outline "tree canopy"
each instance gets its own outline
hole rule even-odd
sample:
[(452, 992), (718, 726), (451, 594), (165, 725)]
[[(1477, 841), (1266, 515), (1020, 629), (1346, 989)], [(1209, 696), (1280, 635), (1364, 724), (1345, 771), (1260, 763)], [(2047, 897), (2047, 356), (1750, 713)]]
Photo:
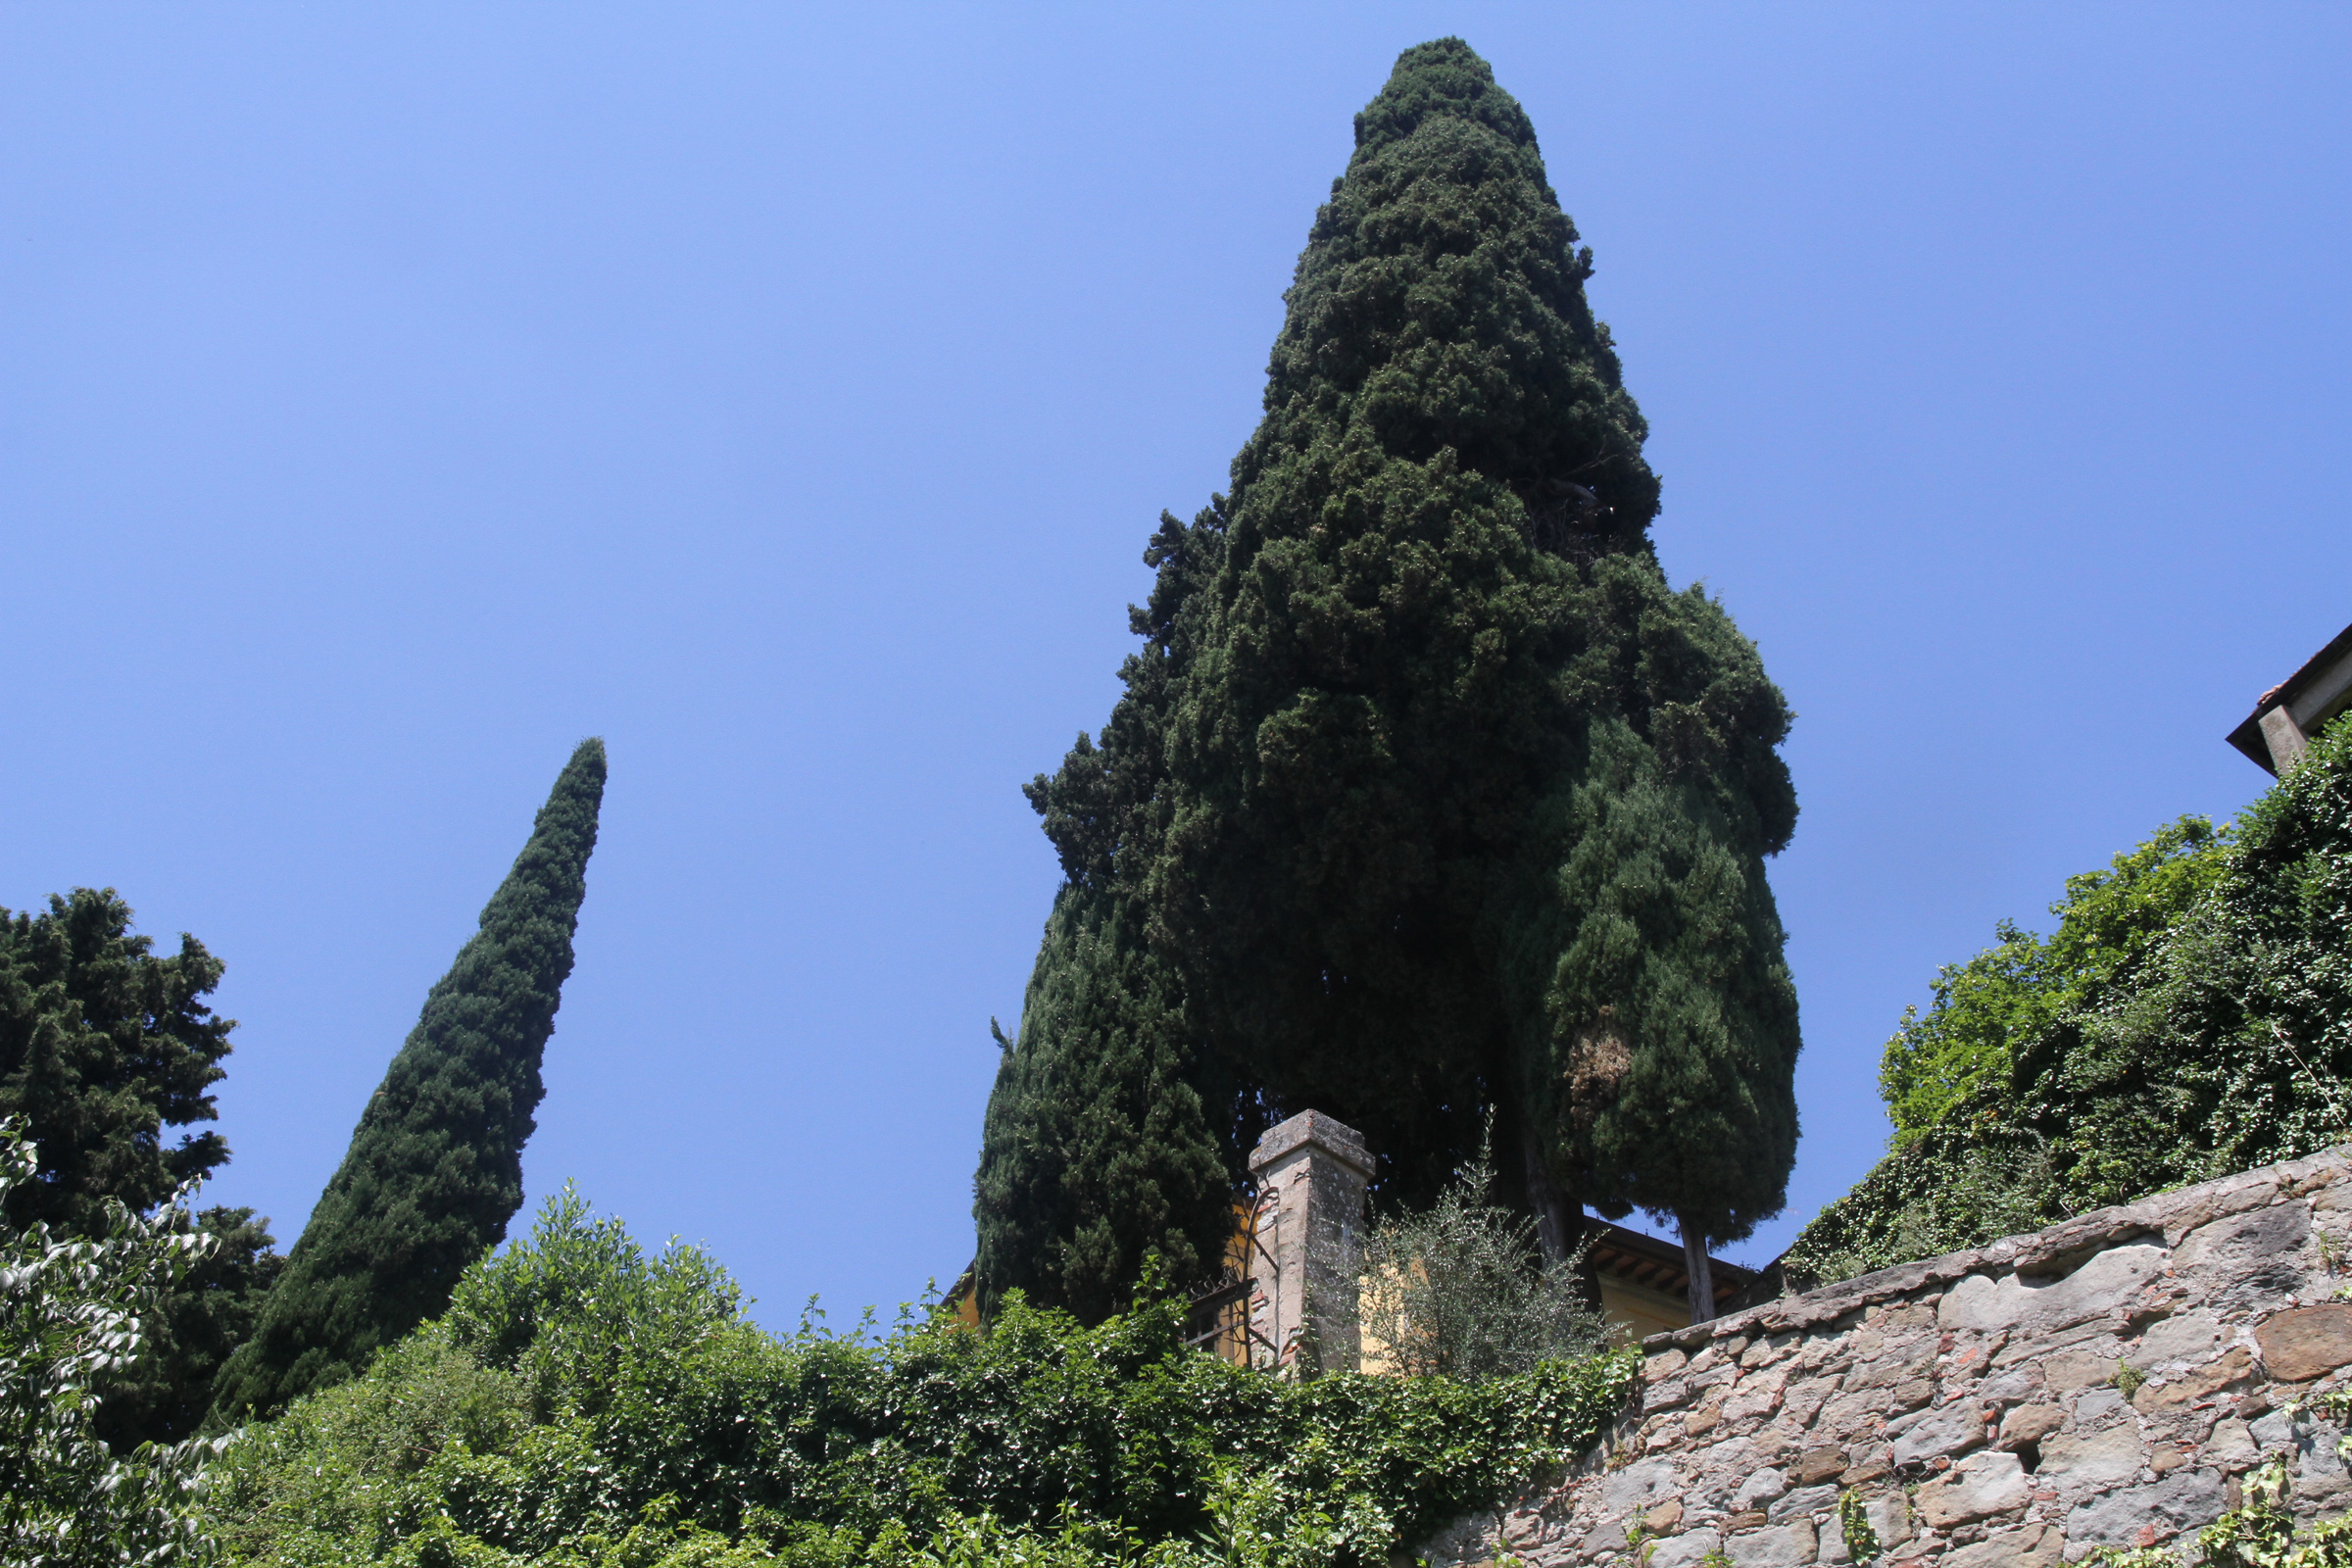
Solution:
[[(202, 999), (216, 991), (225, 967), (194, 936), (182, 934), (176, 955), (158, 956), (149, 937), (133, 932), (133, 910), (114, 890), (81, 888), (50, 899), (45, 912), (0, 913), (0, 1121), (20, 1128), (38, 1152), (35, 1178), (8, 1184), (4, 1218), (14, 1226), (44, 1225), (61, 1237), (95, 1241), (109, 1234), (112, 1204), (147, 1216), (186, 1182), (199, 1180), (229, 1160), (228, 1145), (211, 1129), (168, 1140), (165, 1131), (217, 1119), (212, 1087), (221, 1079), (234, 1021), (216, 1016)], [(142, 1321), (142, 1356), (96, 1374), (106, 1394), (95, 1414), (97, 1432), (122, 1452), (149, 1439), (171, 1444), (193, 1436), (204, 1421), (217, 1369), (249, 1332), (281, 1260), (252, 1208), (211, 1207), (194, 1218), (212, 1247), (170, 1281)]]
[(113, 889), (81, 889), (50, 898), (46, 911), (0, 912), (0, 1119), (13, 1121), (39, 1152), (39, 1179), (11, 1186), (6, 1218), (19, 1225), (39, 1221), (84, 1236), (102, 1231), (109, 1199), (143, 1213), (163, 1201), (184, 1181), (207, 1174), (229, 1158), (225, 1141), (210, 1130), (167, 1141), (164, 1130), (217, 1120), (211, 1087), (221, 1079), (234, 1021), (216, 1016), (202, 1000), (217, 989), (224, 967), (195, 937), (183, 933), (176, 955), (158, 956), (149, 937), (132, 932), (133, 910)]
[(522, 1200), (520, 1157), (543, 1094), (541, 1059), (573, 959), (572, 942), (607, 772), (603, 743), (593, 738), (579, 745), (535, 820), (529, 839), (447, 974), (429, 991), (418, 1021), (365, 1109), (349, 1148), (264, 1305), (257, 1331), (221, 1373), (216, 1406), (224, 1418), (270, 1410), (307, 1391), (345, 1380), (364, 1368), (373, 1351), (443, 1309), (462, 1271), (499, 1242)]
[[(1234, 463), (1232, 490), (1187, 526), (1165, 516), (1147, 559), (1160, 569), (1111, 724), (1030, 789), (1074, 888), (1102, 888), (1138, 913), (1153, 986), (1189, 1045), (1183, 1056), (1236, 1179), (1249, 1133), (1294, 1108), (1324, 1108), (1368, 1135), (1393, 1197), (1426, 1201), (1479, 1146), (1490, 1105), (1498, 1113), (1506, 1194), (1543, 1222), (1547, 1251), (1565, 1251), (1581, 1205), (1649, 1208), (1721, 1243), (1778, 1208), (1793, 1152), (1796, 1011), (1762, 862), (1793, 830), (1794, 793), (1777, 751), (1789, 715), (1751, 646), (1711, 598), (1669, 590), (1646, 536), (1660, 497), (1612, 342), (1585, 296), (1593, 259), (1553, 195), (1527, 117), (1468, 46), (1452, 38), (1409, 49), (1356, 123), (1356, 150), (1309, 232), (1269, 367), (1262, 420)], [(996, 1142), (982, 1159), (983, 1254), (1011, 1227), (985, 1195), (1026, 1187), (1004, 1165), (1061, 1154)], [(1096, 1048), (1026, 1016), (1013, 1053), (1060, 1058)], [(1071, 1210), (1029, 1226), (1055, 1247), (1100, 1216)], [(1049, 939), (1032, 997), (1065, 950)], [(1042, 1076), (1014, 1064), (1001, 1097)]]

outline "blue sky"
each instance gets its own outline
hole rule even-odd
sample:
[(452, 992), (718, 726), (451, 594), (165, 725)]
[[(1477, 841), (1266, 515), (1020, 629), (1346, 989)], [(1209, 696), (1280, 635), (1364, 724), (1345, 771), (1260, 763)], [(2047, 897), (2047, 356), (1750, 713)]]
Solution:
[(242, 1022), (219, 1103), (235, 1158), (210, 1192), (299, 1231), (368, 1093), (513, 855), (572, 742), (607, 736), (612, 782), (526, 1173), (534, 1202), (568, 1178), (643, 1236), (707, 1240), (783, 1325), (812, 1292), (841, 1314), (905, 1299), (963, 1265), (992, 1013), (1012, 1025), (1057, 868), (1017, 788), (1106, 713), (1154, 516), (1202, 505), (1251, 425), (1292, 263), (1397, 50), (1461, 33), (1528, 107), (1651, 429), (1666, 504), (1654, 536), (1675, 584), (1703, 578), (1755, 640), (1799, 715), (1788, 749), (1804, 815), (1773, 872), (1804, 1008), (1803, 1141), (1788, 1214), (1733, 1253), (1766, 1258), (1881, 1152), (1878, 1050), (1932, 976), (2171, 816), (2235, 811), (2268, 781), (2221, 741), (2256, 697), (2352, 618), (2352, 12), (2336, 6), (1663, 7), (1550, 4), (1222, 7), (9, 6), (0, 18), (0, 534), (12, 703), (0, 766), (0, 906), (112, 884), (164, 940), (190, 929), (229, 963), (220, 1005)]

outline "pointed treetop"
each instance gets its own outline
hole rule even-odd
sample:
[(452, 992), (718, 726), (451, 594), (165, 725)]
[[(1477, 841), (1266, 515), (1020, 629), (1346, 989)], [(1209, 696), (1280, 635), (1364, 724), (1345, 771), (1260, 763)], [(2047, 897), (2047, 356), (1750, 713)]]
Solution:
[(1583, 292), (1592, 262), (1547, 180), (1530, 121), (1482, 60), (1457, 38), (1406, 50), (1386, 86), (1356, 118), (1356, 151), (1317, 217), (1287, 298), (1287, 318), (1270, 359), (1264, 420), (1234, 466), (1245, 564), (1261, 526), (1273, 538), (1309, 526), (1362, 467), (1344, 455), (1428, 465), (1449, 450), (1456, 466), (1515, 494), (1540, 546), (1578, 558), (1646, 548), (1646, 527), (1658, 509), (1658, 481), (1641, 455), (1647, 426), (1623, 385), (1617, 354)]
[(574, 958), (573, 941), (607, 771), (603, 741), (591, 737), (578, 745), (534, 820), (531, 835), (447, 972), (429, 991), (415, 1026), (363, 1111), (351, 1143), (265, 1303), (256, 1333), (223, 1368), (216, 1385), (216, 1414), (225, 1422), (274, 1410), (291, 1398), (355, 1375), (373, 1352), (442, 1311), (463, 1269), (500, 1241), (522, 1200), (521, 1154), (544, 1093), (542, 1058)]
[(1400, 54), (1385, 88), (1354, 118), (1355, 141), (1359, 156), (1412, 135), (1431, 115), (1448, 115), (1484, 125), (1517, 147), (1536, 148), (1534, 127), (1519, 103), (1496, 84), (1491, 67), (1460, 38), (1447, 37), (1411, 47)]

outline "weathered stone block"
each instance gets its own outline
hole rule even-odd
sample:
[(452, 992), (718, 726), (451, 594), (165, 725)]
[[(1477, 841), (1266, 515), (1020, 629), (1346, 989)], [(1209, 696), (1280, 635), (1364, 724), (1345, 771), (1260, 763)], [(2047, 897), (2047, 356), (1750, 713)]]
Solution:
[(2132, 1404), (2143, 1413), (2153, 1413), (2202, 1400), (2223, 1390), (2242, 1384), (2252, 1376), (2253, 1358), (2245, 1348), (2236, 1346), (2208, 1365), (2191, 1369), (2160, 1383), (2152, 1382), (2142, 1386), (2133, 1396)]
[(2034, 1489), (2016, 1454), (1996, 1451), (1972, 1454), (1938, 1480), (1921, 1485), (1913, 1495), (1922, 1522), (1940, 1531), (2023, 1508), (2032, 1498)]
[(1791, 1385), (1783, 1392), (1780, 1409), (1781, 1425), (1800, 1431), (1814, 1421), (1826, 1401), (1838, 1388), (1840, 1380), (1834, 1375), (1808, 1379)]
[(2328, 1304), (2275, 1312), (2256, 1329), (2256, 1339), (2271, 1376), (2280, 1382), (2306, 1383), (2352, 1361), (2352, 1305)]
[(2138, 1344), (2129, 1349), (2123, 1359), (2141, 1371), (2148, 1371), (2175, 1364), (2193, 1365), (2209, 1361), (2230, 1333), (2220, 1319), (2208, 1312), (2190, 1312), (2159, 1322), (2147, 1330)]
[(2245, 1421), (2237, 1418), (2226, 1418), (2216, 1423), (2203, 1453), (2204, 1461), (2227, 1472), (2252, 1466), (2260, 1457)]
[(2052, 1392), (2061, 1394), (2081, 1389), (2096, 1387), (2111, 1382), (2118, 1372), (2117, 1358), (2083, 1350), (2068, 1350), (2049, 1355), (2042, 1366), (2047, 1386)]
[(1890, 1402), (1890, 1391), (1874, 1389), (1840, 1395), (1827, 1402), (1814, 1425), (1813, 1431), (1817, 1436), (1838, 1441), (1844, 1441), (1865, 1430), (1875, 1431)]
[(2026, 1402), (2044, 1387), (2041, 1369), (2036, 1365), (2030, 1364), (2009, 1369), (1986, 1379), (1980, 1389), (1978, 1396), (1987, 1403), (2010, 1405)]
[(1755, 1530), (1727, 1537), (1724, 1549), (1736, 1568), (1796, 1568), (1814, 1561), (1818, 1544), (1815, 1528), (1809, 1519)]
[(1980, 1408), (1971, 1402), (1964, 1402), (1922, 1410), (1887, 1423), (1886, 1434), (1891, 1443), (1893, 1463), (1902, 1465), (1942, 1455), (1956, 1455), (1984, 1443), (1984, 1427)]
[(2040, 1460), (2034, 1478), (2037, 1485), (2058, 1487), (2072, 1495), (2105, 1489), (2134, 1476), (2145, 1462), (2147, 1449), (2133, 1423), (2119, 1424), (2088, 1434), (2055, 1434), (2040, 1443)]
[(1847, 1463), (1843, 1449), (1836, 1446), (1826, 1445), (1805, 1448), (1795, 1468), (1793, 1478), (1798, 1486), (1808, 1487), (1833, 1480), (1843, 1472)]
[(1939, 1568), (2050, 1568), (2059, 1561), (2063, 1541), (2060, 1531), (2034, 1523), (1993, 1532), (1980, 1542), (1948, 1551), (1940, 1561)]
[(2012, 1274), (1997, 1280), (1975, 1274), (1957, 1284), (1943, 1298), (1937, 1316), (1945, 1328), (1986, 1331), (2005, 1328), (2020, 1337), (2065, 1328), (2112, 1313), (2164, 1268), (2173, 1255), (2163, 1247), (2143, 1243), (2117, 1247), (2099, 1253), (2063, 1278), (2045, 1281)]
[(1787, 1381), (1786, 1371), (1774, 1370), (1752, 1374), (1742, 1379), (1726, 1400), (1723, 1407), (1723, 1421), (1736, 1427), (1749, 1425), (1769, 1417), (1780, 1406), (1782, 1391)]
[(2078, 1430), (2101, 1424), (2122, 1414), (2127, 1402), (2120, 1389), (2109, 1387), (2088, 1389), (2077, 1397), (2073, 1406), (2073, 1421)]
[(2141, 1530), (2149, 1530), (2157, 1543), (2167, 1542), (2183, 1531), (2213, 1521), (2226, 1507), (2226, 1486), (2219, 1473), (2206, 1469), (2180, 1470), (2155, 1483), (2118, 1489), (2087, 1499), (2074, 1508), (2065, 1519), (2066, 1557), (2073, 1562), (2099, 1546), (2131, 1547), (2141, 1544)]
[(1694, 1392), (1686, 1380), (1667, 1380), (1647, 1389), (1642, 1396), (1642, 1407), (1645, 1411), (1654, 1412), (1676, 1409), (1688, 1405)]
[(2000, 1441), (2003, 1446), (2012, 1447), (2031, 1443), (2036, 1443), (2065, 1424), (2068, 1415), (2063, 1407), (2053, 1402), (2040, 1402), (2017, 1406), (2007, 1414), (2000, 1427)]
[(1914, 1379), (1933, 1366), (1937, 1350), (1937, 1343), (1934, 1335), (1922, 1334), (1888, 1347), (1862, 1363), (1845, 1380), (1845, 1387), (1855, 1390), (1894, 1386)]
[(1930, 1378), (1920, 1377), (1899, 1385), (1893, 1390), (1888, 1406), (1893, 1411), (1915, 1410), (1930, 1403), (1936, 1396), (1936, 1385)]
[(1678, 1465), (1664, 1459), (1642, 1459), (1604, 1476), (1599, 1489), (1599, 1511), (1603, 1517), (1623, 1516), (1650, 1505), (1667, 1495), (1680, 1493), (1682, 1486)]
[(1821, 1485), (1792, 1490), (1772, 1502), (1768, 1512), (1769, 1521), (1775, 1525), (1798, 1518), (1810, 1519), (1836, 1508), (1838, 1489), (1835, 1486)]
[(2309, 1206), (2301, 1202), (2285, 1202), (2212, 1222), (2186, 1235), (2174, 1254), (2174, 1267), (2199, 1294), (2226, 1298), (2246, 1290), (2288, 1290), (2298, 1283), (2303, 1269), (2299, 1254), (2309, 1233)]
[(1647, 1560), (1647, 1568), (1697, 1568), (1704, 1558), (1722, 1547), (1722, 1537), (1713, 1529), (1698, 1529), (1659, 1541), (1651, 1550)]

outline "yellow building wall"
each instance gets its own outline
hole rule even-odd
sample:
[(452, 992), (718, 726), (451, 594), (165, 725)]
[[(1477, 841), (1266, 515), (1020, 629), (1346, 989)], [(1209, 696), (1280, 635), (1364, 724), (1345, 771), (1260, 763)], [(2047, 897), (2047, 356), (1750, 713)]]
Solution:
[(1602, 1314), (1611, 1326), (1613, 1343), (1620, 1346), (1634, 1343), (1646, 1336), (1688, 1326), (1690, 1322), (1689, 1304), (1683, 1298), (1655, 1290), (1604, 1273), (1599, 1279)]

